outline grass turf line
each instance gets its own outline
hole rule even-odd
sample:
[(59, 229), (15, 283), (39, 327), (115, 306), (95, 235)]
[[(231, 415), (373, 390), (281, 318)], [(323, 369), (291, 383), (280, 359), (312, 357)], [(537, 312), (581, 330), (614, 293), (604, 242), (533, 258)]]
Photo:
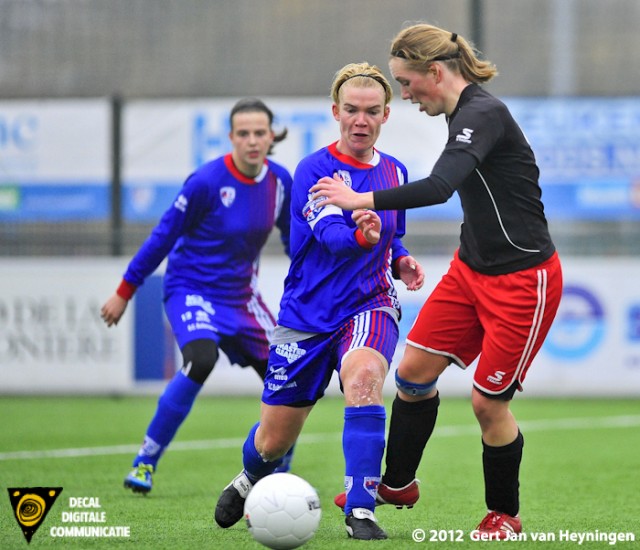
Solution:
[[(259, 404), (255, 398), (218, 398), (203, 396), (198, 400), (154, 478), (155, 488), (147, 498), (127, 492), (121, 485), (135, 451), (154, 410), (156, 398), (48, 397), (0, 397), (0, 418), (5, 419), (0, 434), (0, 456), (15, 452), (126, 446), (121, 452), (64, 458), (0, 459), (1, 487), (62, 486), (64, 490), (30, 544), (35, 548), (108, 548), (124, 546), (175, 550), (190, 547), (227, 548), (263, 548), (252, 540), (242, 522), (227, 530), (218, 529), (212, 522), (213, 507), (221, 489), (241, 468), (240, 444), (259, 414)], [(640, 541), (637, 523), (640, 511), (637, 495), (637, 458), (640, 454), (637, 400), (553, 400), (515, 399), (513, 408), (525, 434), (525, 452), (522, 466), (521, 491), (523, 525), (525, 533), (594, 532), (633, 532)], [(436, 541), (425, 543), (437, 548), (474, 548), (492, 543), (471, 542), (468, 535), (484, 514), (480, 436), (468, 400), (443, 398), (438, 424), (420, 468), (422, 498), (414, 509), (398, 511), (391, 507), (379, 507), (376, 513), (390, 540), (375, 542), (376, 548), (413, 547), (412, 532), (417, 528), (446, 537), (462, 532), (464, 542)], [(297, 448), (293, 470), (316, 486), (324, 508), (320, 530), (305, 548), (353, 548), (356, 543), (347, 539), (340, 510), (332, 504), (333, 496), (342, 489), (343, 463), (340, 439), (344, 405), (338, 398), (320, 400), (305, 426), (301, 443)], [(62, 525), (61, 512), (70, 511), (68, 497), (98, 497), (108, 525), (130, 526), (131, 538), (57, 539), (49, 534), (50, 527)], [(27, 548), (6, 495), (0, 498), (0, 548)], [(552, 542), (547, 545), (534, 541), (513, 543), (518, 548), (603, 548), (607, 543)], [(188, 447), (199, 442), (199, 448)]]

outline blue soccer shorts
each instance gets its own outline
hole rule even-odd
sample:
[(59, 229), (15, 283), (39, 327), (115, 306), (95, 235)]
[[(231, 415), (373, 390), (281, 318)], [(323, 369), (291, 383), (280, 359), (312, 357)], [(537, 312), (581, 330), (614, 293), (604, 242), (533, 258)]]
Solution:
[(174, 292), (165, 301), (165, 311), (179, 346), (182, 349), (186, 343), (200, 339), (213, 339), (228, 357), (231, 363), (243, 366), (253, 365), (258, 361), (265, 361), (269, 353), (269, 344), (275, 325), (275, 320), (259, 295), (254, 295), (248, 302), (232, 305), (215, 301), (201, 292), (190, 292), (186, 291)]
[(269, 405), (311, 405), (323, 396), (332, 376), (334, 370), (339, 372), (343, 357), (351, 351), (364, 348), (372, 349), (387, 362), (387, 367), (392, 361), (399, 335), (397, 322), (391, 314), (382, 310), (370, 310), (355, 315), (333, 333), (316, 335), (304, 340), (273, 345), (270, 350), (268, 367), (263, 390), (262, 401)]

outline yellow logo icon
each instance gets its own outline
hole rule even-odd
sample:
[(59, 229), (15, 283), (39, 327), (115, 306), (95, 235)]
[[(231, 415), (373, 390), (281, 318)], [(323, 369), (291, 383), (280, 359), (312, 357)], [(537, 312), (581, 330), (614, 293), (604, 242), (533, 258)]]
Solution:
[(29, 488), (8, 488), (9, 497), (17, 521), (28, 543), (30, 543), (31, 539), (43, 521), (59, 495), (62, 491), (62, 487), (31, 487)]

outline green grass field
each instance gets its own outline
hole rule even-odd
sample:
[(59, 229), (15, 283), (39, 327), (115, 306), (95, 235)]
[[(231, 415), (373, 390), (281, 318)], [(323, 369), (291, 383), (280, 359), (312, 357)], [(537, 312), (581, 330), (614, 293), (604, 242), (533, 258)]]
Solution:
[[(364, 542), (348, 540), (340, 511), (332, 504), (333, 496), (342, 488), (343, 466), (341, 446), (342, 400), (335, 398), (320, 400), (306, 425), (295, 455), (293, 471), (316, 486), (324, 509), (320, 529), (305, 548), (341, 549), (371, 545), (377, 548), (480, 548), (493, 544), (508, 544), (518, 548), (610, 548), (608, 541), (560, 540), (562, 535), (632, 534), (637, 542), (617, 542), (616, 547), (633, 548), (640, 540), (640, 403), (636, 400), (553, 400), (515, 399), (513, 408), (525, 436), (525, 451), (521, 473), (521, 513), (526, 541), (500, 542), (471, 542), (470, 533), (484, 514), (480, 435), (468, 400), (443, 398), (438, 424), (419, 471), (422, 498), (412, 510), (399, 510), (386, 506), (377, 509), (377, 517), (389, 536), (389, 541)], [(0, 397), (0, 484), (3, 488), (60, 487), (64, 489), (28, 545), (14, 517), (7, 491), (0, 499), (0, 548), (106, 548), (126, 546), (144, 549), (258, 548), (242, 522), (227, 530), (219, 529), (212, 520), (214, 504), (224, 485), (241, 469), (241, 445), (247, 432), (258, 416), (259, 404), (256, 398), (200, 398), (159, 467), (150, 496), (133, 495), (121, 486), (157, 401), (149, 397), (106, 398), (102, 397)], [(63, 520), (64, 512), (81, 511), (70, 507), (72, 496), (97, 499), (101, 508), (82, 511), (105, 512), (106, 521), (100, 525), (130, 527), (129, 538), (61, 538), (50, 535), (53, 527), (80, 525), (84, 523)], [(428, 540), (415, 543), (411, 535), (421, 528)]]

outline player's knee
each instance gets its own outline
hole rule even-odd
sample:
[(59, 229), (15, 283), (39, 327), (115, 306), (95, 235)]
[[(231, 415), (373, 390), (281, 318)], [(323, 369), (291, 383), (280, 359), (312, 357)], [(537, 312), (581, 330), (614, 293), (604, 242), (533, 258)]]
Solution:
[(272, 462), (284, 456), (288, 452), (292, 445), (291, 443), (277, 438), (265, 438), (258, 450), (260, 455), (265, 461)]
[(418, 383), (409, 381), (403, 378), (399, 375), (398, 370), (396, 370), (395, 379), (396, 386), (399, 391), (410, 396), (425, 396), (433, 392), (436, 388), (438, 377), (437, 377), (432, 381), (425, 383)]
[(199, 384), (203, 384), (211, 373), (219, 356), (217, 343), (213, 340), (201, 339), (187, 343), (182, 349), (183, 361), (183, 371), (190, 379)]
[(476, 389), (472, 393), (472, 407), (475, 415), (481, 426), (489, 427), (493, 424), (501, 422), (511, 414), (509, 410), (509, 401), (503, 399), (499, 396), (490, 396)]
[(351, 406), (359, 406), (369, 404), (378, 404), (382, 403), (382, 390), (386, 374), (386, 368), (378, 361), (372, 361), (349, 365), (348, 368), (341, 369), (341, 380), (343, 391), (347, 404)]

